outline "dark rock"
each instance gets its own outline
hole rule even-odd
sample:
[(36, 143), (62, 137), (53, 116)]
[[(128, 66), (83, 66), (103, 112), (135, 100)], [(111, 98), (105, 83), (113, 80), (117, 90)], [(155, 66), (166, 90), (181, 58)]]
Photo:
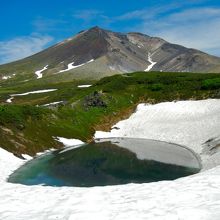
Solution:
[(85, 108), (92, 107), (102, 107), (106, 108), (107, 106), (107, 104), (103, 101), (102, 97), (102, 93), (98, 92), (99, 91), (94, 91), (93, 93), (85, 97), (84, 104), (83, 104)]

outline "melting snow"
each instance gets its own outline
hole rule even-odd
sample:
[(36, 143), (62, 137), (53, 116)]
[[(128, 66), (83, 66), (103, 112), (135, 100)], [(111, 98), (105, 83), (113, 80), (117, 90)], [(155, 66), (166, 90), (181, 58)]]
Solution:
[(12, 94), (10, 95), (11, 97), (5, 101), (8, 103), (11, 103), (14, 98), (14, 97), (19, 96), (25, 96), (31, 94), (37, 94), (50, 92), (58, 90), (56, 89), (46, 89), (44, 90), (40, 90), (32, 91), (24, 93), (18, 94)]
[(54, 139), (62, 143), (66, 148), (58, 153), (63, 153), (65, 152), (79, 147), (83, 144), (86, 144), (80, 140), (76, 139), (69, 139), (61, 137), (54, 137)]
[(35, 74), (37, 75), (37, 79), (39, 79), (43, 77), (43, 76), (42, 72), (46, 70), (47, 70), (48, 66), (47, 64), (43, 69), (36, 71)]
[(115, 71), (117, 69), (113, 66), (109, 65), (110, 70)]
[[(191, 176), (172, 181), (164, 181), (152, 183), (119, 185), (115, 186), (85, 188), (71, 187), (60, 187), (26, 186), (18, 184), (13, 184), (6, 182), (7, 177), (24, 162), (8, 152), (0, 148), (0, 219), (9, 220), (24, 220), (65, 219), (72, 220), (91, 219), (120, 220), (124, 219), (129, 220), (137, 219), (168, 220), (220, 220), (220, 195), (219, 191), (220, 181), (220, 166), (210, 170)], [(116, 125), (121, 130), (112, 130), (111, 133), (105, 133), (107, 137), (112, 135), (150, 138), (186, 144), (193, 149), (200, 148), (205, 139), (216, 136), (220, 129), (219, 113), (220, 109), (220, 100), (205, 100), (203, 101), (193, 101), (162, 103), (155, 105), (147, 105), (143, 104), (139, 105), (136, 112), (129, 119), (120, 122)], [(69, 142), (59, 136), (61, 142), (66, 143), (66, 146), (82, 142)]]
[(10, 79), (17, 74), (15, 74), (14, 72), (14, 74), (5, 76), (2, 76), (2, 79), (5, 80)]
[(65, 102), (63, 101), (56, 101), (58, 102), (54, 102), (42, 105), (43, 106), (44, 106), (47, 107), (45, 106), (55, 105)]
[[(127, 137), (144, 138), (165, 141), (187, 146), (200, 155), (202, 152), (202, 144), (211, 138), (220, 136), (220, 99), (208, 99), (210, 100), (194, 101), (164, 102), (155, 105), (145, 104), (138, 105), (137, 110), (129, 119), (120, 122), (113, 126), (120, 129), (112, 129), (111, 132), (107, 132), (97, 131), (95, 135), (96, 138), (119, 137)], [(202, 159), (206, 160), (205, 155)], [(219, 166), (220, 164), (220, 157), (219, 159)]]
[(80, 140), (76, 139), (69, 139), (62, 137), (55, 137), (55, 141), (56, 140), (60, 142), (66, 147), (72, 146), (75, 145), (80, 145), (85, 143)]
[(74, 66), (73, 64), (75, 63), (73, 62), (69, 64), (68, 63), (68, 68), (64, 70), (59, 71), (59, 73), (64, 72), (77, 68), (85, 65), (86, 64), (90, 63), (94, 61), (94, 59), (91, 59), (91, 60), (85, 63), (78, 65)]
[(148, 54), (148, 62), (150, 62), (150, 65), (147, 67), (148, 68), (143, 71), (148, 72), (154, 67), (154, 66), (157, 62), (152, 61), (151, 55), (152, 56), (149, 52)]
[(16, 96), (25, 96), (31, 94), (48, 93), (47, 92), (57, 91), (56, 90), (58, 89), (47, 89), (43, 90), (40, 90), (32, 91), (24, 93), (18, 94), (12, 94), (11, 96), (15, 97)]
[(18, 184), (14, 184), (6, 182), (7, 176), (24, 163), (24, 161), (20, 160), (10, 153), (0, 148), (0, 219), (9, 220), (34, 220), (57, 219), (61, 220), (65, 219), (72, 220), (91, 219), (120, 220), (124, 219), (129, 220), (137, 219), (168, 220), (219, 220), (220, 214), (220, 196), (219, 192), (220, 178), (220, 167), (192, 176), (172, 181), (164, 181), (152, 183), (138, 184), (132, 184), (113, 186), (85, 188), (69, 187), (47, 187), (39, 185), (35, 186), (26, 186)]
[(10, 76), (3, 76), (2, 79), (5, 80), (10, 79), (12, 77)]
[(15, 98), (13, 97), (10, 98), (5, 101), (8, 103), (12, 103), (12, 100)]
[(76, 87), (81, 88), (87, 88), (93, 86), (91, 85), (79, 85)]

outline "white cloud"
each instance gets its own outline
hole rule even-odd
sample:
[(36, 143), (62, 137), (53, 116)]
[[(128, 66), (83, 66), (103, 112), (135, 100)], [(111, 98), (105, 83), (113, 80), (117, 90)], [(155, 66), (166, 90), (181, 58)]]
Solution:
[[(120, 22), (125, 22), (124, 25), (123, 31), (135, 31), (145, 33), (145, 34), (154, 36), (161, 37), (170, 42), (182, 45), (187, 47), (194, 48), (210, 53), (214, 55), (220, 56), (220, 11), (220, 7), (205, 7), (203, 3), (208, 1), (206, 0), (193, 0), (189, 1), (183, 1), (179, 2), (175, 1), (171, 1), (171, 3), (167, 3), (166, 5), (160, 4), (151, 8), (145, 8), (138, 10), (127, 12), (124, 14), (111, 18), (113, 23)], [(128, 22), (135, 21), (133, 25), (127, 25), (127, 21)]]
[(1, 64), (21, 59), (28, 56), (38, 52), (44, 49), (47, 44), (53, 40), (52, 36), (36, 34), (32, 34), (31, 36), (27, 36), (17, 37), (13, 39), (6, 41), (0, 41), (0, 62)]
[(168, 17), (169, 20), (172, 20), (176, 22), (179, 21), (183, 22), (184, 21), (198, 21), (220, 17), (220, 8), (196, 8), (192, 9), (184, 10), (183, 11), (176, 13), (174, 13), (169, 16)]
[(171, 13), (175, 10), (181, 10), (182, 7), (198, 4), (205, 1), (206, 0), (191, 0), (190, 2), (186, 1), (179, 1), (181, 2), (174, 1), (170, 3), (164, 4), (159, 3), (161, 2), (155, 3), (156, 4), (152, 7), (144, 8), (139, 10), (131, 11), (121, 15), (113, 18), (113, 20), (117, 21), (124, 20), (133, 20), (135, 19), (140, 20), (153, 19), (153, 18), (157, 19), (157, 17), (162, 15), (166, 13), (170, 14)]
[[(161, 28), (156, 31), (156, 34), (174, 43), (177, 43), (182, 44), (188, 47), (197, 48), (209, 52), (213, 51), (213, 49), (220, 46), (220, 18), (218, 19), (209, 20), (205, 21), (205, 19), (202, 23), (201, 21), (190, 23), (184, 23), (180, 22), (179, 24), (175, 25), (169, 24), (165, 24), (164, 27), (159, 27)], [(220, 56), (220, 51), (218, 53)], [(168, 26), (168, 28), (165, 27)]]

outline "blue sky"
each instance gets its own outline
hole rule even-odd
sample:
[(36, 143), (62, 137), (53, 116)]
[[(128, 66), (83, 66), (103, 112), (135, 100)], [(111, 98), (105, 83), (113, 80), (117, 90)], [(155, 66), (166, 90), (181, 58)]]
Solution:
[(121, 32), (138, 31), (149, 35), (161, 37), (171, 42), (181, 44), (185, 46), (199, 49), (212, 54), (220, 56), (220, 2), (216, 0), (191, 0), (187, 1), (159, 0), (113, 0), (109, 1), (93, 0), (32, 0), (2, 0), (0, 12), (0, 26), (1, 30), (0, 39), (0, 63), (5, 63), (22, 58), (37, 52), (55, 43), (71, 36), (82, 30), (87, 29), (93, 26), (97, 25), (103, 28)]

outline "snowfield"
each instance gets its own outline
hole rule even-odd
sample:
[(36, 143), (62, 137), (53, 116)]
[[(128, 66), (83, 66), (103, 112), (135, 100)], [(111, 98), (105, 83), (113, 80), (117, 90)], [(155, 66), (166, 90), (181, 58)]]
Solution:
[(206, 147), (205, 143), (210, 140), (220, 137), (220, 99), (207, 99), (209, 100), (195, 101), (163, 102), (155, 105), (143, 104), (138, 105), (137, 110), (129, 119), (120, 122), (113, 126), (113, 129), (109, 132), (96, 131), (95, 138), (122, 137), (130, 137), (151, 139), (174, 143), (189, 147), (202, 157), (204, 169), (220, 165), (220, 154), (215, 160), (211, 160), (217, 155), (207, 155), (208, 152), (204, 152)]
[[(17, 158), (10, 153), (0, 148), (0, 219), (9, 220), (44, 220), (48, 219), (77, 220), (99, 220), (132, 220), (136, 219), (151, 220), (220, 220), (220, 166), (202, 172), (198, 174), (173, 181), (164, 181), (152, 183), (138, 184), (132, 184), (113, 186), (85, 188), (67, 187), (23, 186), (23, 185), (7, 183), (6, 180), (9, 174), (25, 162)], [(220, 120), (220, 100), (206, 100), (202, 101), (193, 101), (161, 103), (156, 105), (139, 105), (136, 112), (128, 119), (117, 124), (118, 130), (113, 129), (110, 133), (97, 132), (96, 137), (122, 136), (141, 137), (169, 141), (180, 144), (186, 145), (201, 155), (206, 155), (207, 158), (211, 157), (208, 146), (212, 149), (215, 144), (219, 144)], [(74, 143), (79, 144), (82, 142), (75, 140), (69, 140), (58, 137), (59, 141), (67, 145)], [(213, 155), (217, 154), (219, 150), (215, 149)], [(206, 163), (205, 159), (202, 163)]]

